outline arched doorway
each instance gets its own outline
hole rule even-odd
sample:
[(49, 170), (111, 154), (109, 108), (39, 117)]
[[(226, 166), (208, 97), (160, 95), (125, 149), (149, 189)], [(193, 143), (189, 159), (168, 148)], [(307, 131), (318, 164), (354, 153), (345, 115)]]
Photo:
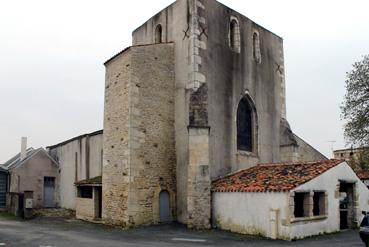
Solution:
[(172, 219), (170, 209), (170, 196), (168, 191), (164, 190), (160, 192), (159, 197), (159, 207), (160, 223), (167, 223), (172, 221)]

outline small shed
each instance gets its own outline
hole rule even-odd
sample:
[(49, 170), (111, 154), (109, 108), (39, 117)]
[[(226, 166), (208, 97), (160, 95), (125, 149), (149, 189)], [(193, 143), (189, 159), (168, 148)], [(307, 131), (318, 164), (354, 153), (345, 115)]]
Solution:
[(357, 227), (361, 219), (361, 210), (368, 211), (369, 191), (351, 168), (345, 161), (337, 160), (324, 160), (326, 161), (283, 164), (261, 164), (251, 168), (245, 169), (213, 181), (212, 185), (213, 199), (213, 225), (218, 228), (245, 234), (263, 235), (270, 238), (292, 240), (320, 234), (334, 232), (344, 229)]
[(93, 221), (100, 220), (102, 216), (102, 176), (98, 176), (93, 178), (80, 181), (75, 184), (77, 188), (76, 212), (76, 218), (89, 221)]

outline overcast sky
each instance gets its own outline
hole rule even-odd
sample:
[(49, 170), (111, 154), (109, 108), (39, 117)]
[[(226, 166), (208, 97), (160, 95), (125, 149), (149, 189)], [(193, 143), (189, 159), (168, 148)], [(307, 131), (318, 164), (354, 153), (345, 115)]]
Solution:
[[(27, 136), (29, 146), (38, 147), (51, 145), (83, 133), (94, 131), (103, 128), (104, 61), (131, 44), (131, 32), (137, 27), (172, 2), (172, 0), (137, 0), (133, 1), (119, 0), (65, 0), (61, 1), (41, 0), (0, 0), (0, 163), (4, 162), (20, 150), (20, 136)], [(283, 37), (285, 56), (287, 96), (287, 117), (294, 132), (326, 155), (331, 157), (331, 145), (328, 141), (335, 141), (334, 148), (341, 148), (345, 146), (339, 107), (345, 92), (345, 72), (350, 70), (354, 62), (361, 59), (362, 55), (369, 54), (369, 1), (365, 0), (342, 1), (338, 0), (284, 0), (280, 1), (254, 0), (220, 0), (225, 4), (243, 14), (266, 28)]]

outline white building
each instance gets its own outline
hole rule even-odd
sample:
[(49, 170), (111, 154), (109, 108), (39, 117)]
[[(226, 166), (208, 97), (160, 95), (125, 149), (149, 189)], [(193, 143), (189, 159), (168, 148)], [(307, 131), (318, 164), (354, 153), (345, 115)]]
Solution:
[(361, 210), (368, 210), (369, 191), (346, 162), (338, 160), (284, 164), (270, 164), (260, 165), (240, 171), (214, 181), (212, 189), (213, 193), (213, 225), (221, 229), (228, 230), (240, 233), (261, 235), (275, 239), (297, 239), (320, 234), (334, 232), (347, 228), (356, 228), (361, 220)]
[(76, 183), (80, 181), (101, 176), (102, 172), (102, 141), (103, 131), (99, 130), (91, 133), (81, 135), (55, 145), (47, 147), (49, 154), (59, 163), (60, 171), (60, 207), (70, 209), (76, 210), (76, 198), (78, 197)]

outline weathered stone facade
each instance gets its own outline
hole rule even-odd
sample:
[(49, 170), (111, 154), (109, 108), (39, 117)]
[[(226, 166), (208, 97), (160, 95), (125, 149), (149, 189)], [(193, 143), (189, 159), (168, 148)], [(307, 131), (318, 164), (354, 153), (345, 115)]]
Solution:
[(132, 47), (107, 62), (105, 106), (103, 183), (103, 219), (108, 223), (130, 226), (155, 223), (159, 222), (159, 193), (164, 190), (169, 192), (171, 203), (171, 214), (174, 219), (176, 215), (176, 189), (174, 127), (174, 77), (174, 56), (172, 43)]
[[(104, 135), (103, 200), (103, 217), (107, 223), (131, 226), (160, 222), (160, 191), (168, 191), (170, 195), (170, 209), (172, 218), (193, 228), (209, 228), (211, 213), (211, 180), (235, 171), (262, 163), (326, 158), (292, 133), (286, 119), (283, 39), (238, 13), (214, 0), (178, 0), (149, 20), (133, 32), (133, 45), (106, 62), (106, 81)], [(240, 102), (246, 98), (250, 108), (251, 150), (241, 150), (238, 146), (238, 124), (237, 116)]]

